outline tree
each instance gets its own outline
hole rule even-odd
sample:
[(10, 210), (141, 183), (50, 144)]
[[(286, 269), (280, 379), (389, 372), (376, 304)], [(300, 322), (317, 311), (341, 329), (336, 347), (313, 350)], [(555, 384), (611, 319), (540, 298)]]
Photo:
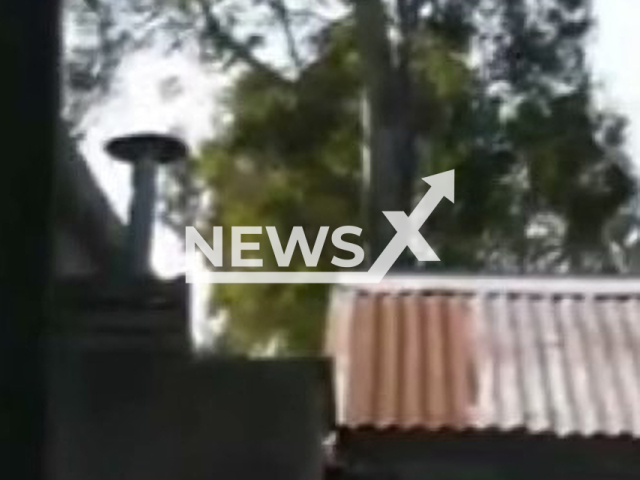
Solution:
[[(312, 244), (321, 226), (360, 225), (361, 170), (360, 165), (360, 85), (351, 27), (339, 26), (318, 39), (319, 59), (304, 68), (294, 85), (275, 83), (263, 72), (250, 70), (238, 80), (230, 94), (229, 110), (234, 112), (234, 119), (227, 129), (208, 144), (200, 157), (201, 175), (216, 194), (217, 210), (212, 224), (224, 226), (227, 234), (232, 226), (253, 225), (275, 226), (284, 244), (294, 226), (302, 226)], [(320, 346), (328, 289), (323, 285), (225, 285), (216, 290), (216, 302), (230, 310), (229, 343), (243, 349), (266, 348), (275, 337), (284, 349), (291, 352), (317, 351)], [(319, 270), (331, 270), (336, 268), (329, 262), (335, 253), (326, 244), (318, 265)], [(274, 256), (262, 248), (265, 271), (279, 269)], [(288, 270), (306, 270), (301, 253), (297, 249)], [(211, 224), (202, 231), (204, 238), (210, 238)], [(229, 245), (229, 238), (224, 238), (224, 245)]]
[[(482, 12), (486, 24), (493, 28), (479, 39), (485, 46), (486, 63), (480, 73), (481, 87), (494, 107), (481, 106), (477, 116), (463, 111), (459, 118), (481, 118), (482, 124), (476, 126), (469, 149), (459, 177), (458, 192), (465, 197), (457, 207), (458, 215), (452, 215), (445, 208), (439, 211), (441, 221), (449, 223), (448, 228), (441, 224), (434, 230), (444, 235), (443, 254), (455, 264), (459, 258), (484, 269), (518, 272), (570, 272), (579, 273), (613, 271), (620, 268), (620, 262), (611, 251), (612, 243), (620, 244), (626, 233), (617, 231), (618, 240), (613, 239), (612, 226), (619, 208), (634, 194), (634, 184), (627, 161), (620, 149), (623, 140), (624, 121), (616, 115), (598, 110), (593, 104), (590, 74), (585, 65), (584, 39), (592, 22), (586, 1), (557, 1), (533, 8), (525, 2), (487, 2)], [(461, 138), (454, 136), (454, 141), (460, 144)]]
[[(320, 226), (363, 225), (370, 259), (374, 259), (395, 232), (380, 212), (388, 210), (409, 210), (424, 190), (419, 177), (453, 168), (457, 169), (456, 205), (441, 205), (424, 227), (425, 233), (443, 261), (437, 267), (469, 271), (528, 272), (603, 272), (621, 270), (626, 260), (616, 252), (634, 224), (618, 213), (633, 198), (634, 184), (621, 148), (625, 123), (615, 115), (597, 109), (592, 100), (593, 88), (584, 60), (584, 40), (591, 24), (589, 0), (555, 0), (542, 4), (525, 1), (473, 0), (357, 0), (336, 4), (327, 20), (322, 1), (309, 1), (295, 7), (283, 0), (219, 1), (194, 0), (161, 6), (165, 16), (176, 15), (197, 35), (207, 59), (240, 66), (227, 105), (234, 118), (204, 149), (198, 160), (200, 176), (216, 195), (214, 225), (276, 225), (283, 238), (294, 225), (304, 225), (310, 239)], [(275, 337), (289, 351), (310, 351), (318, 348), (327, 292), (322, 286), (226, 286), (218, 292), (218, 301), (230, 311), (228, 341), (245, 349), (269, 344)], [(278, 31), (283, 54), (269, 57), (261, 53), (274, 39)], [(397, 266), (418, 268), (408, 255)], [(319, 261), (322, 268), (330, 268), (328, 250)], [(303, 269), (300, 257), (294, 257), (290, 269)], [(273, 257), (265, 261), (266, 267), (275, 265)]]

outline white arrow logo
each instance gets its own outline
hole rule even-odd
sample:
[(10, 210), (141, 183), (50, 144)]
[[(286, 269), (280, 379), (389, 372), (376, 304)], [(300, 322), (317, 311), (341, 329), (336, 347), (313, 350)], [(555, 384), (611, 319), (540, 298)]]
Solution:
[(419, 261), (439, 261), (439, 258), (421, 234), (419, 230), (444, 197), (454, 203), (454, 169), (442, 173), (423, 178), (431, 187), (408, 217), (404, 212), (392, 211), (383, 213), (396, 230), (396, 234), (371, 267), (368, 272), (319, 272), (315, 271), (291, 272), (253, 272), (241, 271), (203, 272), (195, 273), (195, 269), (187, 269), (187, 283), (335, 283), (339, 284), (352, 283), (379, 283), (391, 268), (405, 248), (409, 247)]
[(423, 178), (431, 187), (415, 208), (409, 217), (403, 212), (383, 212), (397, 232), (394, 237), (370, 269), (368, 273), (381, 278), (387, 273), (405, 248), (409, 247), (419, 261), (439, 261), (439, 258), (420, 233), (419, 230), (444, 197), (454, 203), (454, 170)]

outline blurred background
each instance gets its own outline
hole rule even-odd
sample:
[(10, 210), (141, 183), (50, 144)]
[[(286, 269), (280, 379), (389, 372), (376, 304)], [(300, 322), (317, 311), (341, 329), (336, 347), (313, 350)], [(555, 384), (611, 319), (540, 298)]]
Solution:
[[(640, 65), (633, 50), (640, 40), (635, 21), (640, 14), (640, 2), (629, 0), (391, 0), (65, 0), (63, 7), (63, 132), (104, 193), (116, 217), (125, 223), (132, 192), (129, 167), (115, 161), (104, 150), (105, 141), (142, 130), (173, 134), (186, 142), (191, 152), (188, 161), (163, 169), (159, 177), (160, 207), (154, 228), (152, 266), (163, 278), (184, 273), (183, 228), (192, 224), (209, 240), (212, 226), (274, 225), (285, 239), (293, 226), (302, 225), (310, 239), (321, 226), (359, 225), (369, 261), (376, 258), (394, 232), (380, 211), (410, 210), (427, 189), (421, 177), (456, 168), (456, 204), (442, 203), (422, 229), (443, 262), (418, 265), (410, 254), (399, 259), (395, 271), (562, 275), (637, 274), (640, 269), (639, 214), (636, 173), (640, 156)], [(220, 352), (240, 354), (318, 353), (322, 345), (329, 287), (313, 285), (229, 285), (214, 289), (200, 285), (192, 295), (194, 336), (201, 346)], [(332, 250), (326, 248), (318, 268), (331, 269)], [(305, 268), (297, 251), (290, 269)], [(266, 252), (265, 269), (273, 269), (276, 260)]]

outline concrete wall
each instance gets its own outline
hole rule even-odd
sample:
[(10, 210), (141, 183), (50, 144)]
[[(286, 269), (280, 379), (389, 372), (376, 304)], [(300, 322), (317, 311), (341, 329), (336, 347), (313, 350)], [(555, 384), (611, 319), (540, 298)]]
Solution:
[(96, 273), (99, 269), (99, 264), (94, 260), (81, 239), (77, 237), (74, 233), (65, 228), (65, 226), (58, 223), (55, 225), (53, 247), (54, 274), (58, 277), (69, 277), (88, 276)]
[(330, 397), (326, 390), (327, 364), (316, 361), (257, 361), (209, 359), (196, 360), (181, 354), (110, 349), (103, 351), (59, 348), (52, 351), (49, 363), (50, 402), (49, 413), (48, 471), (50, 480), (198, 480), (211, 479), (312, 480), (321, 478), (321, 441), (326, 418), (323, 400)]

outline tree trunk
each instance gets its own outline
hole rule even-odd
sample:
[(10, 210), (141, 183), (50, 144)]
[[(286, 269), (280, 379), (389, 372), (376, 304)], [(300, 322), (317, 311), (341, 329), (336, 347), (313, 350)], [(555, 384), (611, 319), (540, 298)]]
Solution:
[(354, 9), (358, 44), (362, 62), (366, 95), (365, 124), (365, 190), (369, 263), (373, 262), (395, 235), (395, 231), (384, 215), (383, 211), (410, 211), (411, 207), (413, 177), (415, 172), (415, 156), (413, 152), (413, 136), (410, 130), (408, 58), (403, 58), (394, 66), (391, 44), (387, 31), (387, 21), (383, 3), (379, 0), (354, 0)]

